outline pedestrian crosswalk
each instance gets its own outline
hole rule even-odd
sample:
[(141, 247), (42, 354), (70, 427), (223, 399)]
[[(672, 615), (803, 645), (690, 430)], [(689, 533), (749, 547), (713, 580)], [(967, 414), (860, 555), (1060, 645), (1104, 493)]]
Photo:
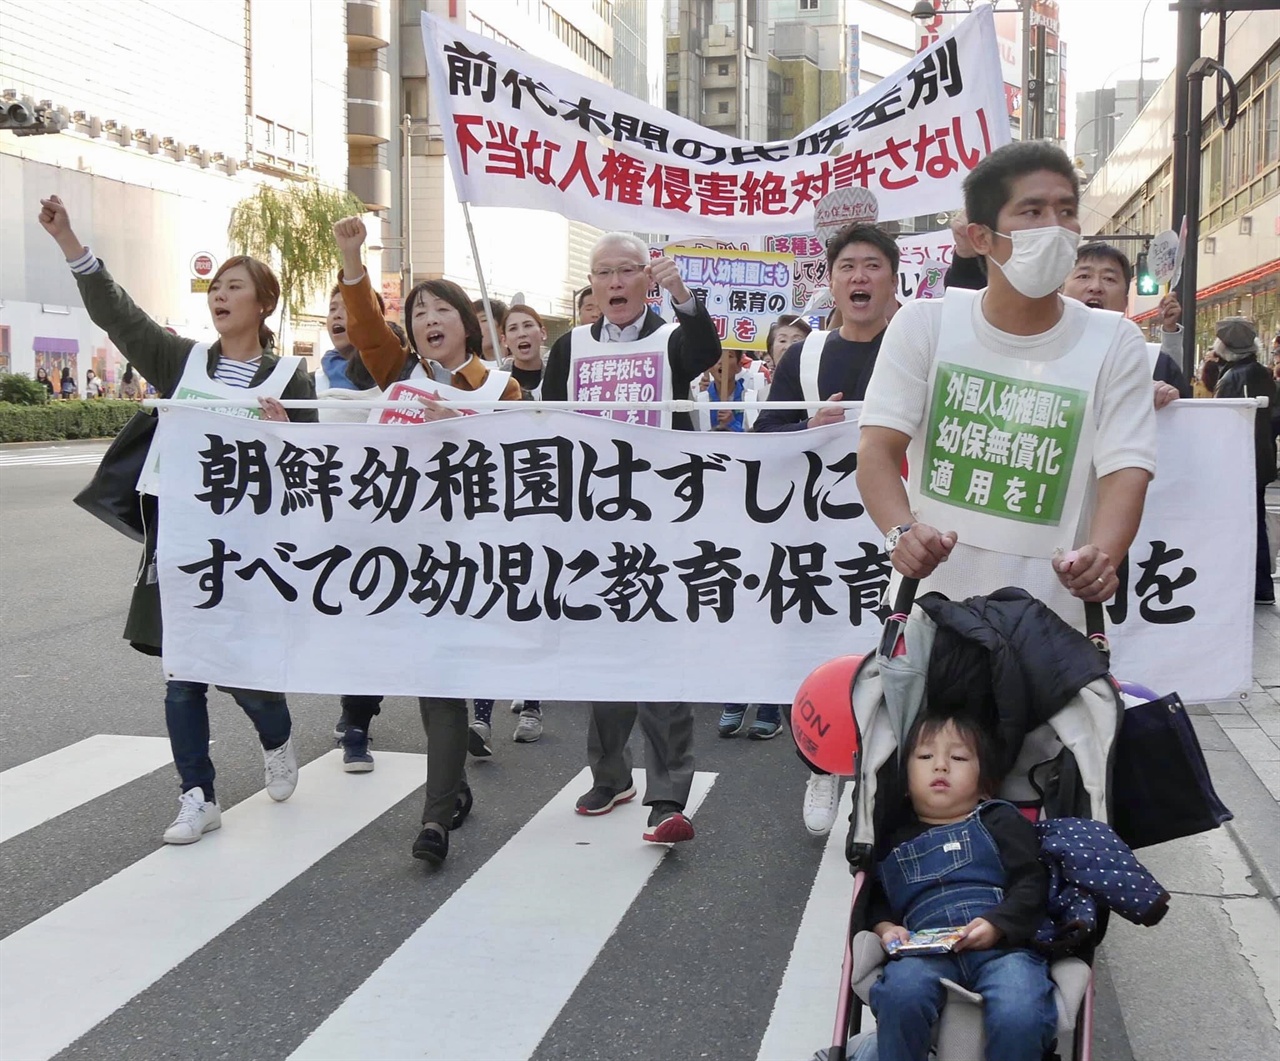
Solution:
[(95, 466), (99, 464), (106, 448), (100, 450), (86, 451), (45, 450), (6, 452), (0, 452), (0, 468), (15, 467), (53, 467), (76, 466)]
[[(297, 795), (278, 805), (262, 790), (223, 812), (223, 827), (189, 848), (161, 847), (99, 881), (86, 866), (84, 891), (0, 939), (0, 1058), (36, 1059), (65, 1056), (171, 1056), (176, 1034), (186, 1056), (318, 1059), (618, 1057), (656, 1056), (645, 1035), (673, 1020), (682, 1026), (684, 1047), (663, 1056), (725, 1056), (725, 1044), (707, 1038), (697, 1012), (682, 1012), (682, 996), (708, 977), (725, 977), (725, 999), (738, 998), (745, 984), (768, 991), (736, 1022), (752, 1028), (743, 1057), (807, 1058), (828, 1039), (834, 1010), (850, 884), (838, 838), (822, 854), (806, 843), (780, 858), (809, 862), (786, 873), (809, 882), (784, 899), (794, 932), (789, 962), (742, 932), (730, 876), (724, 903), (697, 907), (697, 917), (718, 921), (725, 954), (701, 953), (636, 911), (655, 897), (686, 914), (705, 891), (703, 873), (723, 877), (727, 867), (698, 865), (698, 842), (674, 850), (641, 842), (642, 808), (625, 808), (598, 819), (573, 814), (575, 798), (591, 786), (589, 771), (567, 772), (558, 791), (481, 858), (473, 874), (452, 864), (432, 875), (407, 858), (401, 807), (424, 783), (425, 755), (380, 750), (373, 774), (346, 775), (336, 750), (303, 765)], [(30, 838), (57, 838), (105, 792), (149, 785), (145, 776), (168, 764), (167, 742), (160, 738), (97, 735), (0, 774), (0, 863)], [(189, 984), (256, 973), (258, 952), (297, 945), (308, 924), (331, 939), (288, 965), (289, 975), (247, 984), (237, 1021), (263, 1024), (264, 1039), (238, 1049), (220, 1040), (204, 1050), (188, 1043), (193, 1028), (223, 1026), (220, 1003)], [(376, 906), (381, 888), (403, 887), (410, 907), (422, 900), (421, 915), (380, 919), (373, 954), (356, 957), (342, 919), (352, 900)], [(655, 1010), (622, 994), (599, 999), (589, 986), (622, 945), (629, 963), (660, 983), (670, 1005)], [(698, 772), (687, 810), (695, 821), (733, 809), (717, 803), (717, 773)], [(590, 1046), (556, 1041), (557, 1026), (580, 1027), (583, 1006), (592, 1009)], [(389, 818), (401, 840), (393, 851), (369, 843)], [(161, 1000), (176, 997), (193, 1012), (156, 1015)], [(345, 985), (331, 996), (313, 986), (331, 972)], [(356, 871), (381, 884), (350, 884)], [(347, 974), (348, 955), (361, 975)], [(441, 889), (438, 902), (420, 894)], [(755, 894), (744, 877), (741, 895)], [(460, 848), (476, 840), (463, 831)]]

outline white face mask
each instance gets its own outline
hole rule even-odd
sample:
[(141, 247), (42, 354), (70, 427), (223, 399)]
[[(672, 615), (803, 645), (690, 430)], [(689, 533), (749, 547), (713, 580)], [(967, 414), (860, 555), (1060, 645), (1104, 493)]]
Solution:
[(1027, 298), (1042, 298), (1059, 289), (1069, 276), (1076, 263), (1077, 249), (1081, 238), (1080, 234), (1059, 226), (1047, 226), (1031, 229), (1018, 230), (1006, 236), (1012, 242), (1012, 251), (1008, 260), (1002, 264), (988, 256), (988, 261), (998, 267), (1012, 287)]

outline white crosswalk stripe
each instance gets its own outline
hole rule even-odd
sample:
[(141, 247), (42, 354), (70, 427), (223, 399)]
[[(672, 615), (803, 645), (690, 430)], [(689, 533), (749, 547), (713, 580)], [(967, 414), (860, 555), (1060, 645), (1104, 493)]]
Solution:
[[(590, 771), (584, 769), (430, 918), (291, 1057), (297, 1061), (416, 1057), (444, 1061), (485, 1061), (492, 1058), (530, 1056), (666, 852), (665, 846), (636, 844), (634, 820), (617, 814), (594, 820), (573, 814), (576, 796), (591, 785)], [(422, 984), (450, 983), (452, 996), (467, 998), (492, 993), (506, 1002), (478, 1025), (471, 1014), (454, 1005), (432, 1007), (422, 994)], [(686, 810), (691, 817), (714, 783), (715, 775), (698, 773)], [(529, 918), (527, 896), (538, 896), (537, 918)], [(644, 771), (636, 770), (636, 787), (644, 786)]]
[(165, 738), (99, 734), (45, 756), (5, 771), (0, 776), (0, 843), (163, 766), (171, 761), (170, 744)]
[(9, 467), (49, 467), (72, 466), (97, 466), (101, 461), (104, 452), (74, 453), (38, 453), (0, 454), (0, 468)]
[(322, 776), (338, 772), (334, 751), (301, 768), (297, 798), (277, 805), (263, 790), (223, 814), (223, 828), (190, 848), (165, 847), (0, 941), (0, 968), (24, 971), (21, 977), (5, 977), (4, 1006), (23, 1020), (6, 1019), (0, 1027), (0, 1058), (48, 1058), (74, 1041), (423, 783), (425, 756), (380, 752), (377, 770), (358, 785), (325, 785)]
[[(668, 856), (669, 848), (640, 841), (643, 807), (593, 819), (573, 814), (575, 797), (590, 786), (590, 772), (582, 769), (467, 877), (428, 876), (451, 891), (418, 922), (399, 928), (398, 945), (324, 1002), (292, 1039), (263, 1046), (254, 1058), (333, 1058), (528, 1059), (538, 1050)], [(354, 779), (341, 771), (337, 751), (304, 765), (296, 795), (281, 805), (260, 791), (223, 813), (223, 827), (189, 848), (160, 847), (0, 939), (0, 970), (22, 970), (22, 976), (4, 975), (0, 1003), (0, 1058), (48, 1059), (82, 1039), (80, 1054), (117, 1034), (108, 1018), (150, 1010), (138, 999), (190, 958), (197, 962), (262, 907), (421, 788), (426, 756), (379, 750), (375, 772)], [(62, 830), (100, 794), (137, 782), (169, 760), (163, 738), (97, 735), (0, 774), (1, 842), (38, 829)], [(850, 884), (839, 839), (828, 842), (758, 1057), (808, 1057), (829, 1035), (841, 949), (838, 931), (847, 910)], [(697, 772), (686, 811), (692, 817), (713, 796), (717, 773)], [(146, 1054), (155, 1023), (147, 1016), (137, 1048)], [(693, 866), (683, 853), (675, 861), (676, 880)], [(289, 999), (263, 999), (268, 1014)]]

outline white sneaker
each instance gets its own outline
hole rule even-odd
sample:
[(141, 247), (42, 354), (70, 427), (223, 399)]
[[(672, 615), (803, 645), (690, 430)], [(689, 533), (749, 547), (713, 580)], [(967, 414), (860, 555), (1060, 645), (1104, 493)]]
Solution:
[(520, 743), (527, 743), (536, 742), (541, 736), (543, 732), (543, 725), (541, 713), (529, 711), (521, 714), (513, 734), (513, 741)]
[(278, 748), (264, 751), (265, 780), (266, 788), (272, 799), (279, 802), (287, 800), (294, 792), (298, 779), (298, 766), (291, 738)]
[(840, 792), (840, 778), (835, 775), (811, 774), (807, 782), (803, 805), (803, 816), (806, 829), (811, 836), (823, 837), (829, 834), (835, 823)]
[(183, 845), (195, 843), (200, 840), (205, 832), (221, 828), (221, 812), (217, 803), (205, 801), (203, 789), (198, 786), (183, 793), (180, 798), (180, 808), (176, 818), (163, 834), (164, 843)]

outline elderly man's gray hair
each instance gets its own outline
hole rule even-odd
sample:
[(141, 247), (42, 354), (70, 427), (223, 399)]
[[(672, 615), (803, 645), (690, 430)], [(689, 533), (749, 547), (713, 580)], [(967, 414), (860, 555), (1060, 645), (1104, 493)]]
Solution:
[(638, 237), (630, 233), (620, 232), (609, 232), (601, 236), (593, 246), (590, 256), (590, 264), (593, 269), (599, 256), (610, 250), (621, 250), (635, 255), (641, 265), (646, 264), (649, 259), (649, 250), (647, 244)]

